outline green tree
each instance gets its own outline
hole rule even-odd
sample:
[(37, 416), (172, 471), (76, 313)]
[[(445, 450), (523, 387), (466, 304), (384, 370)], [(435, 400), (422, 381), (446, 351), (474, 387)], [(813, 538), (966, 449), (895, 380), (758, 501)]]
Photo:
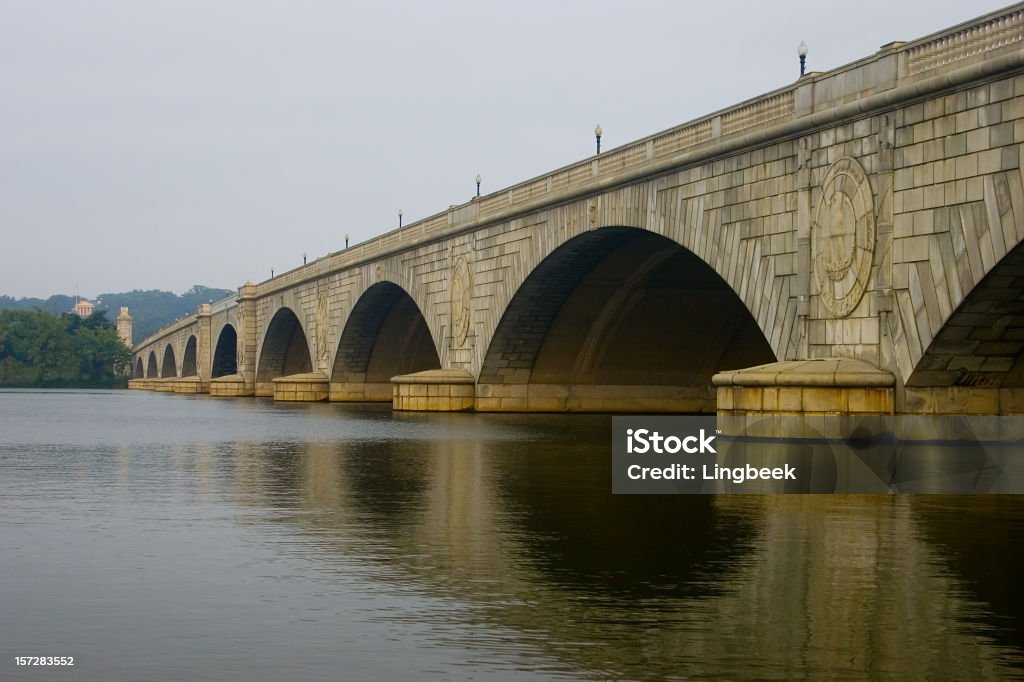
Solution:
[[(148, 291), (134, 290), (129, 292), (100, 294), (94, 301), (97, 310), (106, 310), (111, 320), (118, 315), (121, 306), (127, 306), (133, 319), (134, 341), (140, 341), (177, 319), (195, 313), (198, 305), (236, 296), (237, 290), (218, 289), (195, 284), (191, 289), (178, 296), (171, 292), (155, 290)], [(0, 295), (0, 309), (15, 309), (28, 311), (40, 309), (59, 317), (62, 313), (69, 313), (76, 302), (76, 297), (64, 295), (53, 295), (47, 299), (31, 298), (16, 299), (5, 295)]]
[(98, 312), (85, 319), (68, 313), (58, 317), (42, 310), (0, 310), (0, 386), (33, 387), (109, 387), (126, 385), (124, 371), (130, 362), (130, 352), (117, 335), (115, 326), (105, 318), (105, 313)]

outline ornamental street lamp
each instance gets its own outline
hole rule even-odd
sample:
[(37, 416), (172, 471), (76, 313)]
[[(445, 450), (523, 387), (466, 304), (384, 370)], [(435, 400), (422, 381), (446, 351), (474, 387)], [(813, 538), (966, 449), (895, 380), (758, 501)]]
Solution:
[(477, 174), (475, 178), (476, 186), (476, 196), (479, 197), (480, 195), (480, 187), (482, 180), (481, 175)]
[(347, 250), (349, 243), (349, 234), (347, 233), (345, 233), (344, 238), (345, 243), (345, 247)]
[(401, 209), (398, 211), (399, 225), (400, 230), (402, 226), (403, 211)]
[(806, 56), (808, 52), (808, 48), (805, 42), (801, 41), (800, 45), (798, 47), (798, 53), (800, 64), (800, 76), (805, 75), (805, 64)]
[(594, 132), (596, 140), (596, 154), (600, 155), (601, 139), (603, 131), (599, 124), (595, 126)]

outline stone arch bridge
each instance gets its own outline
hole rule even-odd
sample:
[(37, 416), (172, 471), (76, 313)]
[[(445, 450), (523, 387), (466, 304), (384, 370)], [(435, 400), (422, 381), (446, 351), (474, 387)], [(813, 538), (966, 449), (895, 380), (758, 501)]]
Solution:
[(241, 285), (237, 297), (205, 306), (140, 343), (134, 350), (132, 388), (291, 400), (392, 401), (396, 409), (511, 411), (716, 411), (723, 413), (942, 413), (1015, 414), (1024, 412), (1024, 189), (1021, 172), (1024, 133), (1024, 5), (1017, 5), (917, 41), (885, 45), (875, 54), (831, 72), (809, 74), (782, 89), (466, 203), (257, 284)]

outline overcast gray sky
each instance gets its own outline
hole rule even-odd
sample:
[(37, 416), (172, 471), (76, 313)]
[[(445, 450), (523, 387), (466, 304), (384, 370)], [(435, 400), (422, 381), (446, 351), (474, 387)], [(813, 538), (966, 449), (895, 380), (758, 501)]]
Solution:
[(444, 0), (368, 3), (249, 0), (0, 1), (0, 294), (41, 297), (157, 288), (180, 292), (195, 284), (232, 288), (301, 265), (303, 251), (313, 258), (341, 248), (347, 231), (353, 244), (396, 227), (399, 208), (409, 223), (471, 198), (480, 172), (485, 194), (584, 158), (594, 152), (593, 125), (602, 124), (606, 150), (790, 83), (798, 76), (797, 44), (807, 41), (809, 69), (824, 71), (868, 55), (887, 42), (917, 38), (1001, 7), (1005, 3), (971, 0), (823, 2), (537, 1)]

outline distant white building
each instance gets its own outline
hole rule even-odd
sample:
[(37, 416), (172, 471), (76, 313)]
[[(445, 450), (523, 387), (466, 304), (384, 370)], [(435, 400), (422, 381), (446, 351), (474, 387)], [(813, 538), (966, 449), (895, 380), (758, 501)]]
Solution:
[(75, 305), (71, 311), (81, 317), (88, 317), (93, 314), (95, 305), (86, 299), (80, 299)]

